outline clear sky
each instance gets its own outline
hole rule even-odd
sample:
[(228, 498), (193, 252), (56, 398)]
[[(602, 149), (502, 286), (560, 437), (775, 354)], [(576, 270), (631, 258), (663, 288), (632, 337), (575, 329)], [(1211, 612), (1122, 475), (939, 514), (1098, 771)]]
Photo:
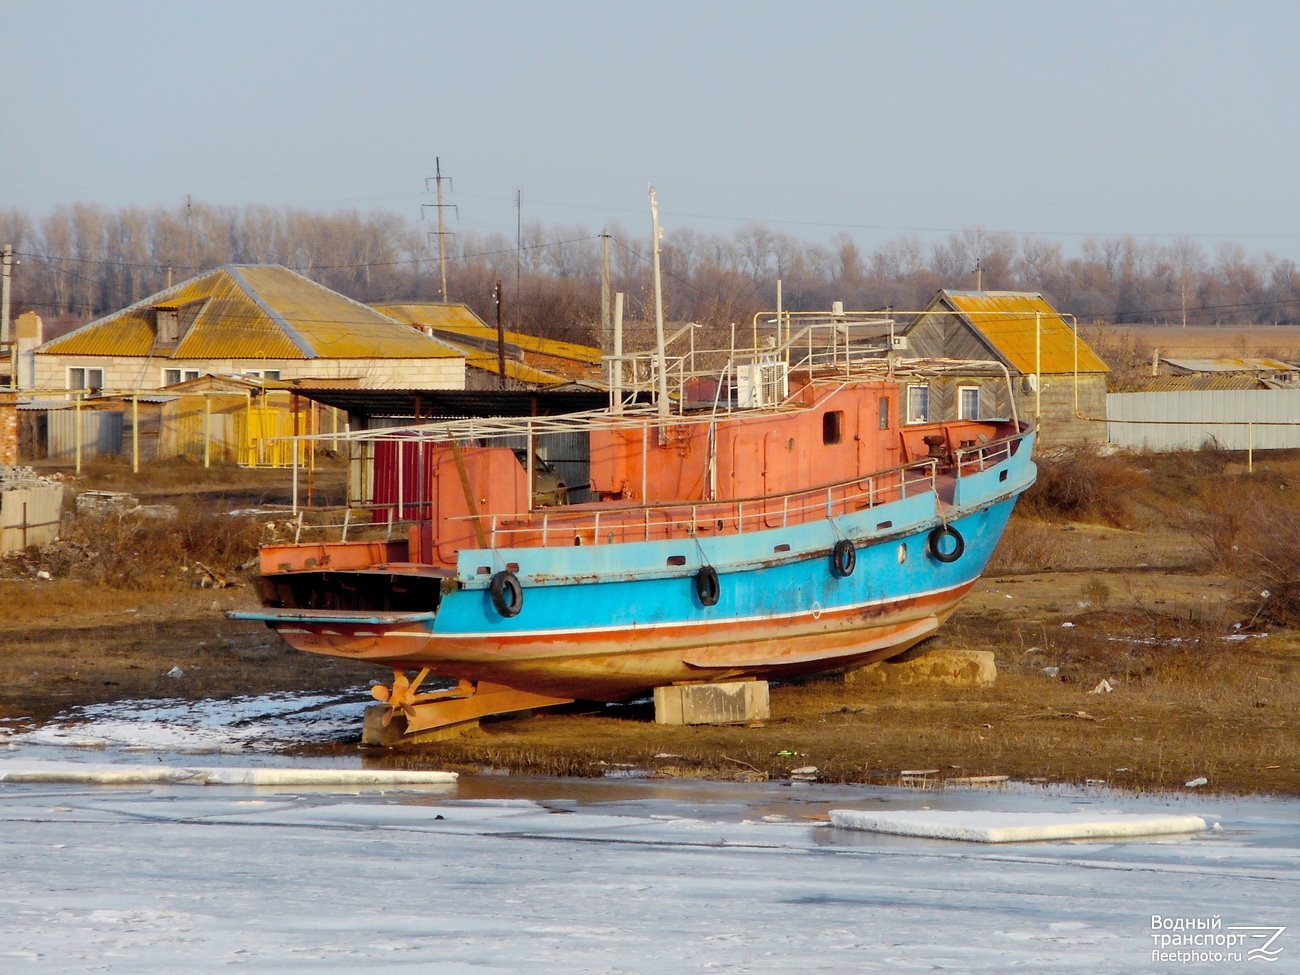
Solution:
[(0, 0), (0, 205), (40, 215), (57, 203), (177, 205), (188, 195), (212, 204), (393, 211), (417, 220), (436, 158), (453, 181), (446, 199), (460, 208), (451, 229), (515, 233), (515, 188), (522, 190), (523, 220), (598, 229), (610, 221), (641, 237), (648, 233), (647, 185), (656, 185), (664, 227), (729, 234), (753, 220), (813, 242), (847, 230), (867, 248), (907, 234), (932, 239), (972, 226), (1059, 239), (1070, 253), (1084, 236), (1195, 237), (1211, 252), (1220, 240), (1300, 260), (1300, 68), (1300, 3), (1291, 2), (765, 2), (382, 2)]

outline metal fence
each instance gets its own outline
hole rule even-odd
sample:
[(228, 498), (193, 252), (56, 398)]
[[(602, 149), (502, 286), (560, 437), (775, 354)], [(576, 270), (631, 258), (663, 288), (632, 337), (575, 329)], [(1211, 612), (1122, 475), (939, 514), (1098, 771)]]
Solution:
[(1107, 435), (1110, 443), (1128, 449), (1158, 451), (1195, 450), (1207, 445), (1241, 451), (1300, 448), (1300, 390), (1282, 390), (1232, 390), (1131, 393), (1112, 393), (1107, 395)]
[(33, 480), (29, 483), (0, 484), (0, 556), (19, 552), (31, 545), (41, 545), (58, 539), (62, 510), (63, 486), (46, 481)]
[(82, 459), (121, 455), (123, 448), (124, 416), (122, 412), (114, 411), (63, 409), (47, 411), (47, 459), (62, 462), (73, 462), (79, 455)]

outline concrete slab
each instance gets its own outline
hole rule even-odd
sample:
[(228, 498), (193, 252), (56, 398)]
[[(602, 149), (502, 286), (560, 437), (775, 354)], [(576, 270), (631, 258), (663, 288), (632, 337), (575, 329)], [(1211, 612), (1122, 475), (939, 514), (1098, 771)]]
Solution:
[(986, 843), (1026, 842), (1058, 840), (1102, 839), (1194, 833), (1207, 829), (1206, 820), (1195, 816), (1182, 816), (1112, 813), (1092, 811), (1075, 813), (957, 811), (924, 810), (883, 812), (841, 809), (829, 811), (832, 825), (842, 828), (895, 835)]
[(656, 723), (671, 725), (732, 724), (770, 719), (769, 687), (767, 681), (741, 681), (724, 683), (659, 686), (654, 692)]

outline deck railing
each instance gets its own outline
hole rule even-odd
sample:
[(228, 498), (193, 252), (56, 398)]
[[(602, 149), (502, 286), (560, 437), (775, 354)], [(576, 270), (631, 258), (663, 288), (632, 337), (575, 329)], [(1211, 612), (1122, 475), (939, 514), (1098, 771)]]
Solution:
[(872, 474), (792, 492), (740, 498), (692, 502), (654, 502), (638, 504), (607, 504), (537, 509), (528, 513), (484, 513), (450, 519), (461, 522), (480, 521), (491, 547), (515, 547), (594, 544), (732, 534), (807, 523), (867, 509), (927, 492), (936, 494), (940, 503), (951, 502), (953, 484), (960, 478), (985, 470), (1010, 458), (1017, 435), (991, 442), (953, 449), (949, 458), (923, 458)]
[[(471, 547), (477, 543), (476, 519), (490, 547), (565, 546), (737, 534), (828, 519), (928, 492), (935, 494), (941, 510), (952, 501), (957, 481), (1010, 459), (1023, 433), (994, 440), (946, 449), (941, 457), (923, 457), (867, 475), (795, 491), (728, 499), (637, 503), (592, 502), (580, 505), (537, 508), (531, 511), (491, 512), (458, 516), (447, 520), (464, 525)], [(382, 521), (363, 524), (352, 517), (361, 505), (346, 510), (342, 524), (310, 525), (298, 519), (295, 541), (305, 532), (337, 533), (343, 542), (352, 534), (379, 529), (390, 539), (404, 535), (409, 527), (428, 520), (429, 502), (413, 500), (398, 504), (386, 503), (372, 506), (387, 515)], [(402, 517), (403, 511), (418, 511), (417, 517)]]

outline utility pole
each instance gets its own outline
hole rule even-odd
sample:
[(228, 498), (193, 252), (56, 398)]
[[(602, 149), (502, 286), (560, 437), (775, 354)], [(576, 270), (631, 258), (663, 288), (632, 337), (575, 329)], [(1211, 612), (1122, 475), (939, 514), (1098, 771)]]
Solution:
[(522, 237), (522, 196), (521, 189), (516, 188), (515, 193), (517, 217), (516, 258), (516, 284), (513, 314), (514, 331), (519, 331), (519, 310), (522, 304), (520, 291), (521, 285)]
[(10, 296), (13, 251), (12, 245), (6, 244), (0, 257), (0, 313), (0, 342), (7, 343), (11, 341)]
[(608, 354), (611, 346), (612, 334), (610, 312), (611, 281), (610, 264), (610, 235), (606, 227), (601, 234), (602, 246), (601, 305), (601, 337), (600, 342), (602, 351)]
[[(442, 176), (440, 169), (440, 157), (435, 157), (435, 175), (432, 179), (436, 186), (436, 204), (422, 204), (422, 209), (429, 206), (437, 208), (438, 224), (439, 263), (441, 283), (441, 299), (442, 303), (447, 303), (446, 237), (448, 233), (445, 229), (444, 211), (448, 207), (455, 209), (458, 217), (458, 207), (453, 204), (444, 204), (443, 199), (443, 190), (442, 185), (444, 178), (451, 184), (451, 178)], [(426, 178), (426, 192), (430, 179)]]
[(497, 348), (499, 379), (499, 388), (503, 389), (507, 387), (505, 361), (505, 345), (502, 310), (502, 282), (498, 279), (495, 284), (494, 295), (496, 310)]
[(976, 277), (976, 291), (982, 291), (982, 259), (977, 257), (976, 267), (974, 272)]
[(0, 259), (0, 342), (9, 344), (11, 365), (10, 378), (10, 389), (18, 388), (17, 364), (17, 344), (12, 336), (10, 307), (11, 293), (11, 281), (13, 258), (13, 245), (5, 244)]

